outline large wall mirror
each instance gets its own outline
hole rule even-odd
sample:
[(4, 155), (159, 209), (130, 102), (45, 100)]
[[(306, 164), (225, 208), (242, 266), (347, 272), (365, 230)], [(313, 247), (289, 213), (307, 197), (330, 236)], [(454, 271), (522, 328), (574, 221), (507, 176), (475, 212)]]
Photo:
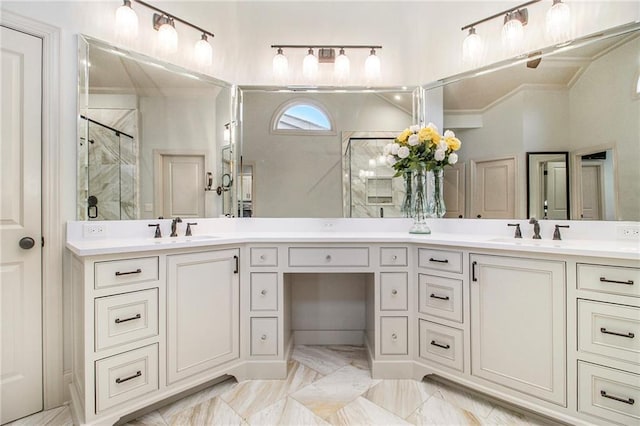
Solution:
[(222, 179), (223, 175), (231, 176), (233, 165), (233, 144), (231, 139), (232, 103), (235, 96), (230, 84), (134, 52), (126, 51), (90, 37), (79, 36), (79, 101), (77, 215), (78, 220), (114, 220), (183, 217), (216, 217), (225, 213), (232, 214), (232, 180)]

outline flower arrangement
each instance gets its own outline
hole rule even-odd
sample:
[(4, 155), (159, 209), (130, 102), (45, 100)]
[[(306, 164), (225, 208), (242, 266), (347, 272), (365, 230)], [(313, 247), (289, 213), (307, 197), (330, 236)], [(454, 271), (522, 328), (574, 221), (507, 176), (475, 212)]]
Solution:
[(453, 131), (447, 130), (442, 137), (433, 123), (429, 123), (426, 127), (421, 128), (417, 125), (413, 125), (401, 132), (392, 143), (388, 144), (383, 148), (387, 163), (396, 170), (395, 176), (400, 176), (410, 171), (417, 170), (423, 165), (429, 171), (458, 163), (458, 156), (455, 152), (461, 148), (461, 141), (455, 135)]

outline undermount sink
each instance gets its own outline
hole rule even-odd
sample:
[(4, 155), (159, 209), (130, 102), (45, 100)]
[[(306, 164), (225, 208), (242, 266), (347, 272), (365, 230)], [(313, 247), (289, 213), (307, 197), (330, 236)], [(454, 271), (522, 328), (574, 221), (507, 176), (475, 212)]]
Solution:
[(515, 245), (534, 246), (562, 247), (565, 247), (572, 244), (571, 243), (563, 240), (548, 240), (525, 238), (508, 238), (502, 237), (488, 240), (490, 242), (509, 244)]
[(156, 244), (164, 244), (177, 243), (194, 242), (212, 240), (219, 238), (219, 236), (209, 235), (194, 235), (192, 236), (165, 237), (155, 239), (154, 237), (153, 242)]

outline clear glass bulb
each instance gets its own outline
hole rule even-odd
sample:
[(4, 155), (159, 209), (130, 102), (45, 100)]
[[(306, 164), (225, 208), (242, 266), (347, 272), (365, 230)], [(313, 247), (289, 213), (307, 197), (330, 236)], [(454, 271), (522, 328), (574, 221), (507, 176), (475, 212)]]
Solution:
[(200, 66), (211, 66), (213, 58), (213, 50), (211, 45), (208, 41), (206, 35), (203, 34), (202, 38), (195, 43), (194, 52), (195, 59), (196, 63)]
[(339, 55), (335, 60), (334, 65), (334, 74), (336, 79), (339, 83), (343, 83), (347, 81), (349, 77), (350, 73), (350, 60), (345, 54), (342, 48)]
[(282, 49), (278, 49), (278, 53), (274, 56), (273, 61), (273, 70), (274, 78), (279, 82), (286, 82), (288, 75), (288, 60), (286, 56), (282, 53)]
[(368, 83), (373, 83), (379, 81), (381, 77), (381, 65), (379, 57), (376, 55), (374, 50), (372, 50), (371, 53), (365, 62), (365, 77)]
[(130, 2), (126, 2), (115, 11), (115, 34), (118, 39), (133, 41), (138, 35), (138, 18), (136, 13), (130, 6)]
[(463, 62), (471, 65), (475, 66), (479, 65), (482, 57), (483, 51), (483, 43), (481, 37), (477, 35), (474, 28), (471, 28), (469, 33), (463, 42)]
[(505, 23), (502, 29), (502, 42), (504, 46), (508, 53), (513, 54), (517, 52), (522, 49), (522, 45), (524, 38), (524, 29), (522, 24), (517, 18), (512, 18)]
[(166, 54), (171, 54), (177, 52), (178, 42), (178, 37), (177, 32), (174, 27), (168, 23), (164, 23), (159, 27), (158, 32), (158, 39), (159, 47), (162, 52)]
[(313, 53), (312, 49), (309, 49), (309, 53), (305, 57), (303, 61), (303, 77), (308, 81), (313, 82), (317, 79), (318, 69), (318, 59)]
[(548, 11), (546, 15), (546, 33), (549, 40), (555, 43), (563, 42), (569, 39), (570, 35), (570, 24), (571, 18), (570, 13), (570, 9), (566, 4), (555, 0), (553, 6)]

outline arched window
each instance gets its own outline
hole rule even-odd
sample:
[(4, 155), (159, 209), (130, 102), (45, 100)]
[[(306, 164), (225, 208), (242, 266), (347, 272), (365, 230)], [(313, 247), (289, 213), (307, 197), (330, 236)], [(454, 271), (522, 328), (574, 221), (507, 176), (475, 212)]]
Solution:
[(279, 134), (335, 134), (332, 120), (325, 108), (318, 101), (307, 99), (297, 99), (285, 103), (278, 109), (272, 121), (272, 132)]

